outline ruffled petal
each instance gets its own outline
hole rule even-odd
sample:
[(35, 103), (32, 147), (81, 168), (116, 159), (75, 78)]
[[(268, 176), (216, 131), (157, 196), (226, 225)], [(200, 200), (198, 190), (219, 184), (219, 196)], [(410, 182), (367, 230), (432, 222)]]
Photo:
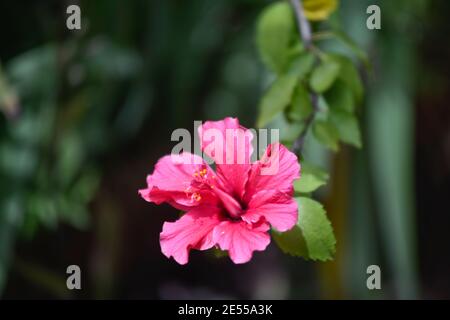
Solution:
[(278, 143), (270, 144), (261, 160), (253, 164), (250, 172), (245, 194), (245, 199), (247, 202), (258, 192), (262, 190), (277, 190), (284, 193), (291, 194), (293, 193), (293, 182), (300, 177), (300, 166), (296, 155), (290, 151), (284, 146)]
[(192, 207), (202, 204), (216, 204), (218, 200), (214, 193), (207, 187), (202, 189), (197, 182), (200, 173), (202, 177), (215, 176), (214, 171), (204, 162), (202, 158), (196, 155), (188, 153), (183, 153), (179, 155), (171, 155), (165, 156), (158, 161), (152, 174), (147, 177), (147, 188), (139, 190), (139, 194), (147, 201), (159, 204), (166, 202), (181, 210), (187, 210)]
[(242, 199), (248, 178), (248, 174), (251, 166), (251, 158), (253, 151), (252, 145), (253, 135), (252, 131), (241, 126), (236, 118), (229, 118), (219, 121), (207, 121), (198, 129), (202, 151), (216, 162), (216, 171), (221, 180), (225, 182), (225, 191)]
[(256, 224), (249, 224), (241, 220), (242, 221), (224, 221), (216, 227), (213, 232), (213, 242), (216, 242), (222, 250), (228, 250), (230, 257), (234, 263), (239, 264), (248, 262), (252, 257), (253, 251), (264, 251), (270, 242), (270, 237), (267, 232), (270, 227), (267, 223), (262, 221)]
[(165, 222), (160, 237), (161, 252), (168, 258), (172, 257), (180, 264), (186, 264), (188, 261), (190, 249), (205, 250), (209, 249), (215, 245), (213, 238), (213, 229), (222, 222), (219, 208), (202, 206), (193, 209), (185, 214), (175, 222)]
[(281, 232), (289, 230), (297, 223), (298, 217), (298, 207), (297, 203), (291, 195), (275, 190), (262, 190), (254, 195), (250, 201), (248, 206), (248, 210), (241, 216), (243, 220), (249, 223), (254, 223), (258, 221), (263, 217), (277, 230)]

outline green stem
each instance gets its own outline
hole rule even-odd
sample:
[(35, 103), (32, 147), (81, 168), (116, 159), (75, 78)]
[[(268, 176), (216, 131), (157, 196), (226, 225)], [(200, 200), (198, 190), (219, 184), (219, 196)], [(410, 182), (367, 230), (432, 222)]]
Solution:
[(312, 40), (315, 41), (326, 40), (331, 39), (335, 37), (335, 34), (331, 31), (319, 31), (321, 32), (317, 32), (312, 35)]

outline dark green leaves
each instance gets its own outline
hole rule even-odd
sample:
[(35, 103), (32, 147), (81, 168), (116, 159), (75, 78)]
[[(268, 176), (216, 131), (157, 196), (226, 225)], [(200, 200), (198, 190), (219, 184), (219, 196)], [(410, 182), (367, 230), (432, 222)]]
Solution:
[(310, 85), (313, 90), (318, 93), (322, 93), (329, 89), (338, 76), (340, 69), (340, 64), (332, 59), (328, 59), (323, 61), (320, 65), (315, 68), (311, 76)]
[(358, 71), (352, 61), (348, 58), (344, 56), (335, 54), (331, 57), (340, 64), (340, 68), (339, 77), (348, 88), (353, 93), (356, 103), (360, 103), (361, 102), (364, 91), (363, 85)]
[(299, 213), (299, 217), (297, 225), (289, 231), (283, 233), (273, 232), (273, 236), (276, 242), (283, 252), (296, 256), (300, 256), (306, 259), (325, 261), (332, 259), (335, 252), (335, 247), (336, 241), (334, 236), (332, 227), (321, 204), (309, 198), (303, 197), (296, 198), (298, 203)]
[(288, 3), (283, 2), (279, 2), (271, 5), (264, 10), (259, 20), (257, 27), (257, 43), (262, 60), (266, 64), (268, 68), (278, 74), (280, 74), (284, 69), (288, 60), (289, 46), (291, 35), (295, 29), (295, 24), (292, 11)]
[[(299, 136), (308, 137), (310, 130), (320, 144), (334, 151), (338, 150), (340, 141), (359, 147), (361, 146), (361, 136), (356, 116), (356, 107), (361, 101), (363, 94), (363, 86), (357, 69), (352, 60), (345, 56), (321, 51), (314, 42), (308, 49), (301, 43), (300, 36), (296, 31), (292, 10), (287, 2), (278, 2), (267, 7), (262, 14), (257, 26), (257, 45), (263, 61), (271, 71), (275, 73), (277, 78), (261, 100), (259, 116), (257, 122), (258, 127), (269, 126), (281, 129), (280, 137), (282, 142), (288, 146), (299, 145), (294, 143)], [(321, 204), (307, 197), (298, 197), (297, 200), (299, 208), (299, 219), (297, 224), (292, 230), (282, 233), (273, 230), (274, 240), (285, 253), (310, 259), (325, 261), (331, 259), (335, 251), (335, 239), (331, 225)], [(320, 168), (302, 162), (301, 178), (293, 184), (296, 195), (308, 195), (327, 183), (328, 174)], [(367, 56), (349, 37), (342, 33), (324, 32), (330, 34), (351, 49), (355, 56), (368, 65)]]
[(290, 74), (294, 75), (300, 78), (300, 79), (304, 79), (310, 72), (314, 66), (315, 58), (311, 53), (307, 52), (304, 52), (294, 57), (289, 63), (286, 72)]
[(365, 51), (360, 48), (352, 39), (343, 32), (341, 31), (336, 31), (332, 33), (334, 34), (333, 35), (352, 51), (358, 59), (360, 59), (366, 67), (369, 67), (369, 60), (367, 55)]
[(313, 133), (315, 137), (320, 143), (334, 151), (337, 151), (339, 146), (338, 143), (339, 137), (339, 133), (336, 127), (331, 122), (322, 120), (316, 120), (313, 126)]
[(312, 107), (311, 98), (309, 93), (306, 87), (303, 83), (299, 83), (295, 89), (294, 92), (291, 105), (287, 113), (289, 119), (293, 121), (300, 121), (306, 119), (311, 113), (313, 108)]
[(353, 112), (355, 108), (355, 104), (354, 97), (352, 92), (340, 78), (334, 84), (330, 90), (326, 92), (324, 97), (327, 102), (333, 109), (348, 112)]
[(257, 122), (257, 127), (264, 127), (288, 106), (291, 100), (294, 89), (297, 80), (294, 76), (288, 75), (280, 76), (272, 85), (263, 97), (261, 101), (260, 108), (260, 113)]
[(334, 125), (337, 130), (340, 140), (344, 142), (359, 148), (362, 146), (361, 137), (358, 122), (355, 116), (350, 113), (344, 111), (334, 110), (331, 113), (331, 121)]
[[(327, 88), (323, 91), (323, 98), (326, 106), (322, 112), (320, 120), (315, 121), (313, 129), (314, 136), (320, 143), (334, 151), (338, 150), (338, 142), (339, 140), (359, 148), (362, 144), (361, 140), (361, 136), (357, 119), (355, 115), (355, 106), (362, 100), (363, 88), (359, 74), (352, 61), (344, 56), (334, 54), (328, 56), (323, 64), (331, 62), (339, 64), (338, 74), (328, 71), (329, 77), (324, 81), (327, 85), (319, 86), (314, 90)], [(318, 66), (314, 71), (311, 80), (312, 83), (314, 74), (320, 71)]]

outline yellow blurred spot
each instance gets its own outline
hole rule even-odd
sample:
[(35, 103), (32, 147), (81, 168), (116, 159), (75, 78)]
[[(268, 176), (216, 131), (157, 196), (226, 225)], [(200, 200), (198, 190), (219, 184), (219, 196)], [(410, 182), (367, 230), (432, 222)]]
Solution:
[(303, 0), (303, 4), (306, 16), (308, 20), (315, 21), (326, 20), (336, 9), (338, 5), (338, 0)]

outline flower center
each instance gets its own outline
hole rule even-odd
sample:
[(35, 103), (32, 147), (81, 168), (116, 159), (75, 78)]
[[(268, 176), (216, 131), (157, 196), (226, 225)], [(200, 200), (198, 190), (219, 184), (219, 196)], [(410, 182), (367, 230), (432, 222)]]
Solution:
[(239, 218), (244, 211), (239, 201), (238, 201), (231, 195), (223, 190), (220, 183), (217, 179), (215, 175), (209, 173), (206, 167), (202, 167), (202, 169), (198, 170), (193, 173), (193, 179), (190, 186), (185, 190), (187, 195), (191, 198), (191, 201), (200, 202), (202, 199), (200, 192), (202, 190), (207, 190), (212, 192), (219, 198), (228, 214), (233, 219)]
[(243, 211), (243, 210), (239, 202), (233, 197), (219, 188), (214, 188), (213, 191), (218, 197), (227, 211), (231, 218), (239, 218)]

